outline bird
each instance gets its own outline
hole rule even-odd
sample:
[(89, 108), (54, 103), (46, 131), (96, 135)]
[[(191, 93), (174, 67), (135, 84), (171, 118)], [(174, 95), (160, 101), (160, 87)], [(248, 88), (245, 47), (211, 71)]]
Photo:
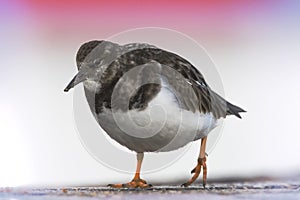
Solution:
[(83, 83), (84, 91), (89, 107), (94, 117), (103, 130), (113, 139), (130, 150), (136, 153), (137, 162), (136, 169), (133, 179), (127, 183), (119, 184), (109, 184), (108, 186), (115, 188), (145, 188), (153, 187), (140, 177), (144, 152), (165, 152), (177, 150), (194, 141), (201, 140), (199, 153), (196, 167), (190, 172), (194, 175), (186, 182), (181, 185), (186, 187), (195, 182), (203, 171), (202, 184), (205, 189), (207, 178), (206, 151), (206, 144), (209, 133), (217, 126), (220, 119), (230, 115), (241, 118), (240, 113), (247, 112), (239, 107), (228, 102), (210, 88), (200, 71), (186, 59), (174, 53), (146, 43), (132, 43), (121, 45), (107, 40), (94, 40), (83, 43), (79, 48), (76, 55), (77, 73), (64, 90), (66, 92), (80, 83)]

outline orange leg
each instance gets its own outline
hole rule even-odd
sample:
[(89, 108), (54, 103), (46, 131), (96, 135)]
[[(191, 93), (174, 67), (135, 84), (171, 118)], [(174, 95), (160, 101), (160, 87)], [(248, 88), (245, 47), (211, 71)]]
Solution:
[(123, 184), (111, 184), (107, 185), (110, 187), (117, 188), (147, 188), (153, 186), (149, 184), (148, 185), (146, 181), (140, 178), (140, 172), (143, 158), (144, 154), (142, 153), (137, 153), (137, 165), (136, 172), (134, 178), (130, 182)]
[(195, 174), (193, 176), (188, 182), (187, 182), (181, 185), (185, 187), (186, 187), (190, 185), (197, 179), (201, 172), (201, 166), (203, 169), (203, 187), (205, 188), (207, 176), (207, 170), (205, 152), (206, 146), (207, 136), (203, 138), (202, 137), (201, 143), (200, 154), (199, 154), (197, 166), (190, 172)]

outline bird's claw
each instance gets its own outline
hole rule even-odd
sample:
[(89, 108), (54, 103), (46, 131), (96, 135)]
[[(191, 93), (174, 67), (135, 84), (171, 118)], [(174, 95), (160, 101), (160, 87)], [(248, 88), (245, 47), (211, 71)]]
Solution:
[(186, 187), (190, 185), (197, 179), (201, 172), (201, 168), (203, 168), (203, 186), (205, 189), (206, 183), (207, 170), (206, 161), (206, 157), (202, 158), (198, 158), (198, 162), (196, 167), (192, 170), (191, 169), (191, 174), (194, 174), (192, 178), (187, 182), (181, 185), (181, 186)]
[(196, 172), (196, 168), (198, 167), (195, 167), (192, 171), (191, 169), (191, 174), (195, 173)]
[(185, 187), (189, 186), (188, 183), (185, 183), (181, 184), (181, 187)]
[(109, 184), (108, 187), (117, 188), (149, 188), (153, 186), (151, 184), (147, 184), (147, 182), (145, 180), (141, 179), (133, 179), (132, 181), (124, 184)]

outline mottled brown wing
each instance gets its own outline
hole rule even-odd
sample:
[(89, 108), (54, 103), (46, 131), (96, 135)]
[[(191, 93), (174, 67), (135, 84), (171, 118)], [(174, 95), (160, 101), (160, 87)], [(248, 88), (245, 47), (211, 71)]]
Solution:
[(226, 115), (226, 101), (210, 89), (203, 76), (190, 62), (183, 58), (173, 53), (165, 51), (161, 51), (156, 61), (161, 63), (161, 64), (165, 65), (174, 70), (181, 75), (181, 77), (173, 76), (169, 76), (168, 80), (170, 84), (180, 96), (181, 100), (183, 104), (183, 108), (194, 112), (198, 110), (203, 113), (207, 113), (212, 112), (216, 118), (225, 117)]
[[(159, 72), (164, 81), (168, 84), (178, 100), (179, 103), (182, 108), (194, 112), (198, 110), (203, 113), (207, 113), (212, 112), (216, 118), (225, 117), (226, 115), (226, 101), (211, 90), (205, 81), (203, 75), (190, 63), (185, 59), (173, 53), (155, 48), (143, 48), (145, 49), (140, 49), (129, 52), (119, 57), (115, 62), (119, 64), (120, 79), (123, 75), (123, 74), (136, 67), (150, 63), (156, 62), (160, 64), (161, 68)], [(149, 92), (146, 87), (139, 93), (145, 93)], [(153, 95), (156, 95), (159, 90), (156, 88)], [(152, 89), (159, 86), (150, 85)], [(137, 103), (137, 105), (144, 105), (141, 103)], [(114, 63), (110, 66), (114, 68)], [(138, 96), (144, 96), (139, 94)]]
[[(95, 63), (100, 59), (106, 60), (105, 64), (110, 62), (109, 66), (99, 81), (102, 85), (101, 89), (94, 94), (86, 94), (91, 96), (95, 96), (96, 113), (100, 112), (104, 107), (111, 108), (111, 101), (113, 92), (117, 84), (127, 72), (138, 66), (144, 66), (138, 75), (132, 77), (139, 82), (142, 80), (156, 80), (156, 83), (151, 83), (143, 85), (130, 97), (129, 104), (129, 109), (144, 109), (147, 105), (160, 91), (161, 85), (157, 80), (156, 74), (157, 66), (161, 66), (159, 73), (170, 86), (170, 88), (176, 96), (182, 108), (194, 112), (198, 110), (204, 113), (212, 112), (216, 118), (224, 117), (229, 114), (233, 114), (240, 118), (239, 112), (246, 112), (242, 109), (229, 103), (209, 88), (202, 75), (192, 64), (185, 59), (173, 53), (156, 48), (153, 46), (150, 48), (142, 48), (131, 50), (124, 47), (126, 53), (122, 54), (119, 44), (109, 43), (113, 47), (109, 53), (109, 55), (105, 52), (105, 48), (101, 48), (101, 44), (106, 43), (103, 41), (91, 41), (82, 45), (78, 51), (76, 58), (78, 70), (82, 62)], [(156, 66), (154, 71), (148, 66)], [(125, 108), (128, 105), (121, 105)], [(126, 83), (130, 86), (130, 82)], [(120, 97), (122, 101), (122, 93)]]

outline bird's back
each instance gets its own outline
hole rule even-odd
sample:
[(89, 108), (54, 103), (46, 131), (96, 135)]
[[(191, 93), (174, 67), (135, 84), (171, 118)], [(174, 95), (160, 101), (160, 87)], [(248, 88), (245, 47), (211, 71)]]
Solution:
[[(102, 86), (100, 91), (96, 94), (99, 104), (96, 108), (96, 112), (101, 112), (102, 107), (111, 108), (113, 91), (118, 91), (116, 108), (123, 109), (144, 109), (151, 100), (159, 93), (161, 86), (161, 76), (167, 82), (170, 88), (180, 102), (180, 108), (194, 112), (199, 111), (202, 113), (212, 113), (216, 119), (232, 114), (240, 117), (238, 113), (243, 111), (242, 109), (229, 103), (211, 89), (206, 82), (202, 74), (189, 62), (185, 59), (173, 53), (157, 48), (152, 47), (150, 48), (134, 49), (119, 56), (113, 61), (108, 66), (100, 81)], [(122, 82), (122, 89), (126, 84), (126, 88), (135, 87), (127, 90), (134, 92), (130, 98), (127, 97), (126, 90), (118, 90), (118, 82)], [(127, 98), (122, 100), (124, 96)]]

